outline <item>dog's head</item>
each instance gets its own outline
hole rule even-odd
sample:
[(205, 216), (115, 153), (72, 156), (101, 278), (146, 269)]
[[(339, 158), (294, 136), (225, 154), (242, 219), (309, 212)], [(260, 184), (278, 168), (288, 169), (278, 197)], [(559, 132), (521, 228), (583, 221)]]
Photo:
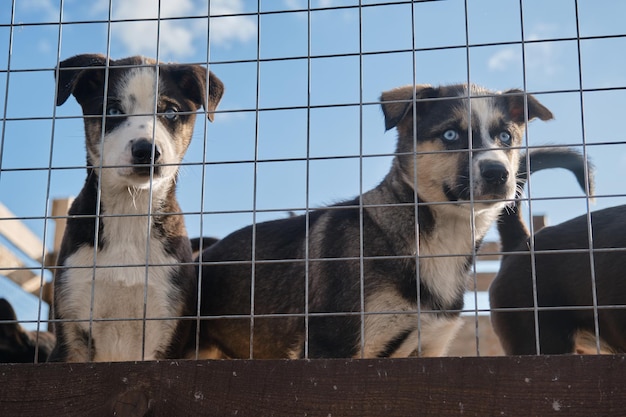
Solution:
[[(198, 65), (164, 64), (151, 59), (138, 56), (115, 60), (96, 54), (86, 54), (73, 57), (61, 62), (57, 74), (57, 105), (62, 105), (72, 93), (83, 109), (87, 146), (87, 167), (102, 167), (102, 181), (110, 186), (145, 188), (174, 178), (192, 137), (196, 111), (203, 105), (210, 121), (225, 89), (222, 83), (213, 73), (208, 73), (208, 86), (206, 68)], [(93, 169), (98, 175), (101, 171)]]
[(474, 85), (455, 85), (434, 88), (428, 85), (402, 87), (383, 93), (381, 99), (387, 130), (397, 126), (399, 134), (397, 149), (398, 155), (397, 161), (404, 181), (416, 190), (421, 202), (461, 202), (471, 200), (486, 208), (504, 204), (496, 201), (514, 198), (519, 160), (519, 146), (521, 146), (526, 122), (534, 119), (549, 120), (554, 115), (531, 95), (526, 95), (520, 90), (510, 90), (502, 93), (490, 91)]

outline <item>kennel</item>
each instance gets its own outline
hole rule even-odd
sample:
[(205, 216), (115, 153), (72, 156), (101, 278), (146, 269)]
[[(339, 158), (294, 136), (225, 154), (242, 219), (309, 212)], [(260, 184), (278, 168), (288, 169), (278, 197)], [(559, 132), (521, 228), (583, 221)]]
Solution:
[[(595, 164), (596, 202), (586, 197), (568, 172), (550, 171), (533, 174), (526, 189), (522, 210), (531, 232), (598, 209), (626, 202), (620, 185), (626, 141), (615, 127), (626, 91), (625, 61), (626, 5), (608, 0), (421, 0), (209, 0), (172, 2), (164, 0), (74, 2), (70, 0), (13, 0), (0, 9), (0, 261), (0, 295), (13, 302), (20, 324), (28, 330), (46, 330), (51, 320), (46, 306), (60, 237), (70, 197), (78, 193), (84, 181), (84, 139), (81, 110), (74, 101), (55, 107), (55, 68), (60, 60), (79, 53), (100, 52), (115, 58), (136, 54), (206, 66), (223, 80), (227, 90), (212, 123), (198, 116), (193, 141), (180, 168), (178, 194), (189, 236), (223, 237), (242, 227), (294, 215), (309, 216), (315, 209), (362, 194), (383, 180), (395, 155), (396, 130), (384, 131), (380, 92), (406, 84), (472, 82), (498, 91), (516, 87), (533, 94), (557, 116), (554, 121), (528, 124), (522, 150), (544, 146), (573, 148)], [(311, 359), (255, 360), (253, 353), (246, 359), (68, 364), (0, 364), (0, 415), (331, 415), (354, 416), (405, 415), (620, 415), (624, 396), (623, 355), (504, 357), (490, 324), (486, 290), (499, 262), (498, 234), (491, 229), (481, 250), (464, 254), (472, 259), (471, 276), (462, 313), (464, 324), (447, 357), (387, 359)], [(253, 307), (248, 319), (254, 327)]]

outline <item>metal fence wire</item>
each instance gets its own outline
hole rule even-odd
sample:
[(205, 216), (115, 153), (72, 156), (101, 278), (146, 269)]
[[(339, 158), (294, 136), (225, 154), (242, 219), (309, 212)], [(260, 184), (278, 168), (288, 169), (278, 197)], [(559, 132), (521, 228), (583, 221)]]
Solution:
[[(138, 360), (166, 357), (201, 358), (275, 358), (439, 356), (490, 356), (507, 354), (614, 353), (626, 350), (623, 316), (626, 294), (619, 275), (624, 263), (626, 212), (623, 185), (626, 137), (619, 127), (626, 98), (626, 29), (624, 4), (607, 0), (431, 0), (415, 1), (317, 0), (187, 0), (183, 2), (100, 0), (88, 4), (69, 0), (11, 0), (0, 7), (0, 297), (7, 299), (0, 316), (2, 361), (16, 361), (15, 351), (32, 345), (25, 362), (47, 361), (53, 329), (63, 335), (64, 349), (72, 351), (75, 335), (90, 352), (73, 360)], [(93, 202), (80, 193), (86, 183), (85, 151), (89, 171), (99, 177), (112, 170), (136, 171), (137, 159), (110, 159), (131, 151), (140, 119), (154, 128), (143, 137), (149, 144), (142, 186), (122, 185), (133, 209), (115, 211), (108, 206), (111, 184), (96, 180)], [(179, 257), (167, 223), (182, 220), (191, 239), (203, 258)], [(161, 173), (172, 167), (178, 172), (166, 201), (176, 200), (181, 209), (161, 206)], [(94, 79), (70, 90), (67, 102), (59, 99), (64, 71)], [(129, 73), (140, 68), (161, 77), (134, 88)], [(104, 61), (61, 66), (70, 56), (100, 53)], [(191, 140), (181, 159), (161, 159), (187, 135)], [(170, 62), (202, 69), (193, 76), (168, 73)], [(139, 110), (127, 106), (143, 92), (153, 101)], [(217, 91), (209, 71), (224, 84), (224, 95), (210, 106)], [(155, 59), (117, 65), (115, 60), (137, 55)], [(54, 276), (66, 275), (62, 290), (54, 289)], [(61, 263), (57, 262), (64, 230), (67, 241)], [(486, 174), (485, 161), (494, 163), (500, 171)], [(68, 213), (70, 204), (94, 210)], [(65, 228), (83, 219), (88, 227)], [(172, 336), (174, 326), (188, 329)], [(471, 84), (482, 88), (444, 87)], [(137, 284), (141, 297), (131, 297)]]

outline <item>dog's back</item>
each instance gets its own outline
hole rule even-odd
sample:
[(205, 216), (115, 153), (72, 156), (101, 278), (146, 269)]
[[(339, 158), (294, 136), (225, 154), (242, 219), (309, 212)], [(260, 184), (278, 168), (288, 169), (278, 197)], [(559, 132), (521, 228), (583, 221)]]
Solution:
[[(578, 345), (578, 338), (585, 334), (595, 337), (595, 316), (597, 312), (601, 340), (599, 344), (609, 350), (626, 352), (626, 280), (622, 279), (626, 267), (626, 235), (620, 232), (626, 229), (626, 204), (590, 213), (592, 237), (589, 236), (589, 219), (585, 214), (555, 226), (545, 228), (534, 234), (532, 246), (535, 253), (531, 255), (529, 249), (531, 243), (529, 238), (510, 248), (511, 253), (504, 255), (499, 273), (490, 288), (490, 296), (493, 326), (507, 354), (547, 354), (574, 353)], [(538, 319), (538, 340), (535, 331), (535, 314)], [(594, 301), (594, 290), (597, 296), (597, 305)], [(533, 288), (536, 284), (536, 302)], [(537, 353), (537, 343), (541, 349)], [(590, 241), (593, 245), (590, 251)]]
[(16, 322), (17, 318), (14, 310), (8, 300), (0, 297), (0, 321), (8, 321), (4, 323), (0, 323), (0, 363), (22, 363), (45, 362), (54, 347), (55, 342), (55, 338), (52, 333), (44, 331), (28, 331), (22, 328), (20, 324)]
[[(349, 357), (355, 355), (353, 339), (358, 337), (348, 330), (354, 328), (341, 323), (355, 318), (341, 316), (341, 312), (359, 312), (358, 288), (359, 278), (358, 271), (359, 243), (358, 236), (346, 237), (334, 232), (341, 228), (350, 229), (358, 222), (358, 207), (333, 207), (310, 212), (308, 216), (296, 216), (249, 226), (233, 233), (204, 251), (201, 258), (206, 267), (202, 268), (202, 316), (230, 316), (225, 320), (204, 320), (202, 332), (211, 343), (216, 343), (227, 356), (240, 357), (271, 358), (286, 357), (297, 358), (303, 355), (302, 344), (307, 324), (310, 337), (315, 340), (316, 329), (322, 327), (333, 334), (332, 338), (325, 339), (329, 352), (310, 351), (309, 356), (339, 356)], [(333, 313), (339, 315), (339, 319), (331, 317), (310, 318), (306, 325), (304, 315), (308, 307), (308, 313)], [(344, 265), (342, 274), (322, 272), (326, 268), (336, 268)], [(327, 299), (326, 292), (331, 287), (336, 288), (335, 299)], [(350, 246), (353, 258), (350, 262), (342, 259)], [(306, 248), (307, 225), (312, 240)], [(252, 334), (254, 351), (250, 353), (250, 338)], [(355, 295), (352, 300), (345, 300), (347, 294)], [(228, 346), (219, 342), (229, 340)], [(357, 275), (353, 273), (356, 264)], [(250, 294), (255, 294), (253, 302)], [(255, 316), (251, 323), (251, 313)], [(252, 257), (254, 241), (254, 260)], [(310, 302), (306, 301), (307, 292)]]

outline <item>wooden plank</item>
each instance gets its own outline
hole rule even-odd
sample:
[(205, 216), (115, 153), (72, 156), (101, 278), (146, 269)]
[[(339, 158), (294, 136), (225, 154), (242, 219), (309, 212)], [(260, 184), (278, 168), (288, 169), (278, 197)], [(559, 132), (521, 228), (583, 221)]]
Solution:
[(465, 315), (461, 317), (463, 323), (459, 331), (451, 343), (447, 356), (500, 356), (505, 355), (497, 337), (494, 332), (488, 315)]
[(34, 276), (34, 277), (27, 281), (22, 284), (21, 286), (23, 290), (36, 296), (39, 297), (40, 289), (42, 285), (46, 283), (46, 281), (40, 276)]
[[(474, 283), (473, 279), (470, 279), (468, 286), (468, 290), (473, 291), (488, 291), (489, 286), (495, 277), (496, 274), (492, 272), (480, 272), (476, 274), (476, 282)], [(473, 287), (476, 286), (476, 288)]]
[(31, 259), (41, 261), (44, 255), (44, 249), (43, 242), (27, 227), (23, 224), (21, 220), (14, 218), (16, 217), (7, 207), (0, 203), (0, 235), (2, 235), (16, 247)]
[(623, 415), (626, 398), (625, 356), (543, 356), (476, 358), (422, 358), (367, 360), (260, 360), (173, 361), (132, 363), (0, 365), (0, 408), (5, 416), (155, 416), (222, 416), (255, 417), (331, 416), (354, 417), (407, 416), (433, 417), (450, 416), (596, 416)]
[(0, 275), (6, 276), (19, 285), (21, 285), (38, 276), (29, 269), (25, 269), (25, 263), (10, 250), (4, 246), (0, 244)]
[(74, 199), (75, 198), (66, 198), (62, 199), (55, 199), (53, 200), (51, 213), (54, 218), (55, 216), (55, 230), (54, 237), (53, 252), (58, 254), (60, 249), (62, 240), (66, 226), (67, 222), (67, 218), (63, 216), (67, 216), (70, 207)]
[(546, 227), (547, 223), (547, 217), (544, 215), (536, 215), (532, 217), (533, 227), (533, 232), (535, 233), (542, 229), (542, 228)]
[(485, 261), (500, 260), (500, 251), (501, 251), (499, 242), (484, 242), (481, 246), (477, 254), (476, 259), (478, 261)]

